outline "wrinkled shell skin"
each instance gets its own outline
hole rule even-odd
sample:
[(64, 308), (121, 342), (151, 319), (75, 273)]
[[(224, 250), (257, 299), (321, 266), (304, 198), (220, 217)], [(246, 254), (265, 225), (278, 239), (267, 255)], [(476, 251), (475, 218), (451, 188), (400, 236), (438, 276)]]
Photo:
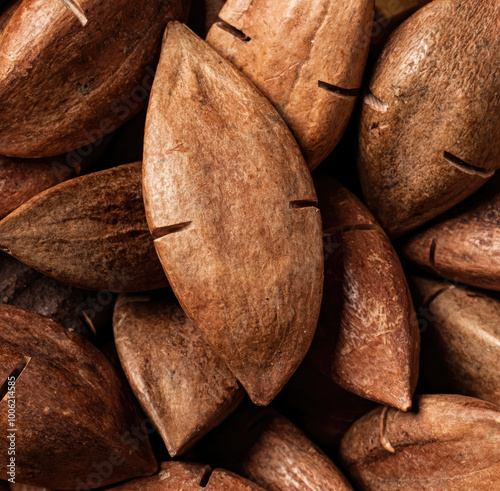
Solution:
[[(139, 428), (141, 423), (139, 410), (107, 360), (98, 350), (77, 335), (67, 332), (57, 323), (45, 317), (8, 306), (0, 305), (0, 381), (5, 382), (19, 362), (31, 358), (17, 380), (15, 387), (16, 415), (16, 448), (21, 449), (16, 456), (16, 480), (29, 484), (57, 489), (77, 489), (79, 478), (85, 483), (88, 474), (95, 471), (92, 463), (109, 462), (111, 453), (119, 452), (122, 464), (113, 466), (113, 472), (102, 480), (102, 485), (111, 484), (122, 480), (151, 474), (158, 468), (146, 435), (142, 434), (143, 439), (132, 441), (130, 433), (133, 427)], [(0, 424), (7, 430), (8, 397), (0, 402)], [(8, 452), (0, 452), (0, 477), (6, 479)]]
[(113, 301), (113, 295), (109, 293), (93, 292), (79, 289), (57, 281), (43, 275), (4, 253), (0, 253), (0, 303), (10, 305), (46, 316), (59, 323), (67, 330), (75, 332), (87, 338), (99, 331), (110, 321), (112, 315)]
[(208, 466), (196, 463), (174, 462), (161, 463), (161, 470), (157, 475), (132, 481), (122, 485), (112, 488), (113, 491), (198, 491), (202, 489), (209, 491), (262, 491), (262, 488), (231, 472), (221, 469), (217, 469), (213, 470)]
[(325, 241), (325, 282), (323, 304), (317, 331), (310, 354), (310, 359), (322, 372), (344, 388), (362, 397), (404, 410), (409, 409), (418, 378), (419, 334), (411, 297), (404, 273), (396, 253), (389, 240), (364, 205), (345, 188), (332, 179), (323, 179), (316, 182), (320, 207), (323, 217)]
[(133, 389), (144, 410), (153, 421), (164, 441), (171, 456), (183, 453), (212, 428), (219, 424), (233, 411), (244, 396), (244, 392), (228, 368), (215, 354), (198, 331), (187, 318), (171, 293), (160, 291), (155, 297), (142, 295), (121, 295), (116, 303), (113, 323), (115, 342), (122, 366)]
[(53, 278), (77, 287), (95, 290), (124, 291), (142, 291), (165, 287), (168, 283), (156, 255), (145, 218), (141, 186), (141, 163), (133, 163), (83, 176), (57, 185), (34, 197), (0, 222), (0, 248), (31, 267)]
[(441, 214), (477, 190), (500, 165), (500, 49), (500, 2), (437, 0), (421, 9), (393, 33), (377, 63), (370, 85), (370, 93), (364, 99), (360, 127), (359, 175), (367, 204), (388, 234), (395, 238)]
[[(296, 0), (290, 1), (256, 0), (228, 0), (218, 16), (225, 22), (216, 22), (207, 35), (207, 40), (217, 51), (234, 64), (250, 79), (275, 106), (287, 123), (301, 147), (311, 170), (317, 167), (336, 146), (346, 127), (356, 100), (356, 91), (360, 88), (368, 51), (373, 14), (373, 0)], [(240, 36), (233, 34), (227, 24), (243, 32), (251, 41), (242, 40)], [(319, 81), (341, 89), (340, 93), (319, 87)]]
[[(341, 442), (340, 452), (345, 465), (358, 490), (417, 490), (490, 491), (497, 488), (500, 476), (500, 408), (487, 402), (465, 396), (453, 395), (425, 395), (417, 398), (416, 405), (418, 412), (403, 413), (394, 409), (378, 408), (362, 418), (352, 426)], [(394, 453), (386, 449), (388, 445), (392, 446)]]
[(344, 491), (352, 490), (351, 486), (341, 472), (303, 433), (284, 417), (277, 415), (262, 423), (263, 428), (259, 438), (249, 451), (242, 464), (243, 474), (269, 491), (323, 491), (327, 490)]
[(322, 296), (323, 266), (321, 220), (309, 171), (297, 145), (285, 124), (273, 107), (245, 78), (242, 74), (184, 26), (178, 23), (170, 23), (167, 30), (149, 106), (146, 124), (143, 182), (147, 221), (155, 240), (156, 249), (171, 285), (184, 310), (215, 351), (227, 364), (256, 404), (267, 405), (281, 389), (305, 356), (315, 331)]
[(500, 406), (500, 295), (489, 295), (483, 291), (456, 287), (445, 282), (416, 277), (411, 284), (418, 292), (423, 305), (429, 312), (427, 316), (433, 346), (438, 350), (437, 358), (444, 364), (446, 372), (456, 389), (461, 393), (489, 401)]
[(79, 0), (78, 4), (89, 21), (84, 28), (73, 13), (60, 1), (24, 0), (0, 32), (0, 154), (15, 157), (50, 157), (84, 146), (111, 132), (140, 110), (152, 81), (152, 75), (146, 71), (147, 66), (154, 69), (162, 33), (167, 21), (182, 16), (182, 0), (154, 0), (144, 3), (133, 0)]
[(500, 291), (500, 175), (495, 175), (476, 195), (463, 203), (464, 207), (447, 217), (407, 241), (403, 248), (403, 253), (411, 260), (428, 270), (451, 280), (482, 288)]

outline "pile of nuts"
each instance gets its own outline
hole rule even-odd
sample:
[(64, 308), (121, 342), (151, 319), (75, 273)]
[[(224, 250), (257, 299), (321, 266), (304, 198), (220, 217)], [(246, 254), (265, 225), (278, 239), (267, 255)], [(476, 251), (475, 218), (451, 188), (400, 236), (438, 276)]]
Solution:
[(500, 176), (494, 173), (500, 166), (500, 0), (146, 0), (0, 0), (0, 448), (0, 490), (210, 490), (215, 491), (500, 490)]

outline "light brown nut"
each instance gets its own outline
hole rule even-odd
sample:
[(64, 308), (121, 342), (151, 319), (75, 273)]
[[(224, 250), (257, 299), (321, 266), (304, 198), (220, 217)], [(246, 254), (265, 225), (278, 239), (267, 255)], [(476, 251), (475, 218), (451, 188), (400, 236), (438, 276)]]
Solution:
[(398, 237), (444, 212), (471, 194), (487, 181), (500, 165), (500, 80), (500, 6), (499, 2), (436, 0), (422, 8), (394, 32), (377, 63), (370, 85), (370, 92), (364, 99), (361, 119), (358, 168), (364, 195), (369, 207), (391, 237)]
[(258, 439), (249, 450), (241, 465), (243, 475), (256, 482), (269, 491), (324, 491), (328, 490), (347, 491), (352, 489), (346, 478), (330, 459), (325, 456), (301, 431), (285, 418), (279, 415), (275, 415), (255, 423), (260, 426)]
[(406, 413), (386, 407), (376, 409), (356, 422), (341, 441), (340, 450), (343, 461), (357, 488), (361, 490), (417, 490), (490, 491), (497, 487), (500, 477), (500, 408), (490, 403), (464, 396), (454, 395), (423, 395), (416, 399), (417, 412)]
[(24, 0), (15, 10), (0, 34), (0, 154), (15, 157), (47, 157), (57, 155), (88, 144), (111, 132), (141, 109), (152, 82), (152, 72), (157, 57), (161, 34), (167, 21), (182, 16), (182, 0), (153, 0), (143, 4), (134, 0), (112, 0), (104, 2), (100, 0)]
[(321, 219), (310, 173), (297, 145), (282, 119), (272, 106), (239, 71), (180, 23), (170, 23), (167, 29), (149, 106), (146, 124), (143, 179), (146, 215), (159, 257), (172, 287), (184, 310), (215, 351), (227, 364), (256, 404), (266, 405), (275, 397), (305, 356), (315, 331), (322, 295), (323, 265)]
[[(425, 319), (427, 323), (424, 327), (429, 328), (433, 347), (437, 348), (437, 357), (444, 366), (446, 374), (452, 382), (455, 389), (464, 394), (477, 397), (500, 406), (500, 297), (496, 294), (489, 294), (483, 291), (458, 287), (446, 282), (433, 280), (420, 277), (413, 277), (411, 283), (421, 301), (422, 306), (426, 311)], [(425, 357), (423, 363), (427, 362)]]
[(171, 292), (162, 291), (149, 295), (120, 295), (116, 303), (113, 322), (115, 342), (122, 366), (133, 390), (144, 410), (154, 423), (163, 439), (171, 456), (183, 453), (205, 434), (225, 419), (236, 407), (244, 396), (244, 391), (228, 368), (215, 354), (198, 331), (187, 318)]
[(114, 491), (197, 491), (203, 489), (207, 491), (262, 491), (261, 487), (233, 473), (223, 469), (217, 469), (213, 470), (208, 466), (196, 463), (176, 462), (171, 462), (161, 463), (161, 469), (159, 473), (150, 477), (138, 479), (116, 487), (110, 488)]
[(417, 383), (420, 339), (411, 297), (404, 273), (396, 253), (389, 240), (366, 207), (348, 190), (332, 179), (323, 179), (316, 181), (320, 208), (323, 215), (325, 251), (325, 282), (323, 302), (318, 327), (309, 358), (323, 373), (344, 388), (362, 397), (404, 410), (411, 408), (413, 394)]
[(141, 163), (133, 163), (79, 177), (53, 187), (36, 196), (10, 214), (0, 222), (0, 248), (31, 267), (57, 280), (82, 288), (97, 290), (122, 291), (140, 291), (166, 287), (168, 283), (156, 255), (145, 218), (141, 187)]
[[(27, 312), (10, 306), (0, 305), (0, 379), (2, 383), (0, 390), (0, 422), (6, 433), (9, 428), (8, 408), (15, 407), (15, 445), (16, 449), (15, 478), (18, 482), (59, 489), (93, 488), (156, 472), (157, 465), (146, 434), (141, 429), (140, 413), (138, 407), (104, 355), (82, 338), (64, 330), (61, 325), (43, 316)], [(0, 477), (7, 480), (9, 454), (0, 451)], [(95, 466), (113, 470), (102, 474), (95, 473)], [(130, 437), (133, 429), (140, 438)], [(90, 479), (92, 473), (98, 477)], [(11, 384), (15, 380), (14, 391)]]
[(261, 0), (228, 0), (218, 15), (223, 21), (214, 23), (206, 39), (217, 51), (234, 64), (266, 95), (286, 121), (300, 145), (311, 169), (317, 167), (337, 144), (347, 125), (359, 91), (368, 52), (373, 13), (373, 0), (305, 0), (283, 1)]
[(459, 206), (430, 227), (411, 238), (405, 243), (402, 250), (407, 258), (428, 270), (451, 280), (478, 287), (500, 291), (500, 174), (493, 177), (477, 194), (464, 202)]

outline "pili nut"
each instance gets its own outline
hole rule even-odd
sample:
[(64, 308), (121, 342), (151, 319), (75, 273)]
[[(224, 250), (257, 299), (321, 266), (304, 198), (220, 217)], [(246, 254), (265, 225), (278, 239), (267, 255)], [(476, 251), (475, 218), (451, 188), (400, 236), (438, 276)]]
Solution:
[(448, 395), (423, 395), (416, 399), (417, 412), (406, 413), (387, 407), (376, 409), (363, 417), (352, 426), (341, 442), (340, 453), (347, 470), (360, 490), (430, 490), (443, 489), (457, 491), (490, 491), (497, 488), (500, 476), (500, 407), (468, 396)]
[(414, 289), (418, 291), (418, 296), (423, 299), (422, 306), (428, 313), (425, 318), (433, 340), (438, 349), (439, 357), (456, 389), (464, 394), (481, 398), (500, 406), (500, 296), (483, 291), (455, 286), (445, 282), (418, 277), (413, 277), (411, 282)]
[(60, 156), (43, 159), (21, 159), (4, 157), (0, 156), (0, 220), (34, 196), (59, 183), (79, 175), (81, 171), (93, 164), (101, 155), (106, 145), (102, 144), (93, 150), (90, 155), (82, 156), (76, 151)]
[[(16, 480), (28, 484), (59, 489), (75, 489), (83, 484), (88, 487), (107, 485), (127, 479), (151, 474), (156, 471), (157, 465), (145, 432), (141, 432), (140, 412), (103, 354), (82, 338), (66, 331), (57, 323), (45, 317), (10, 306), (0, 305), (0, 378), (1, 382), (0, 425), (8, 429), (8, 408), (15, 404), (16, 412), (16, 447), (23, 450), (16, 454)], [(95, 463), (106, 463), (113, 468), (113, 472), (87, 483), (87, 476), (95, 470)], [(10, 458), (6, 452), (0, 452), (0, 477), (7, 480), (7, 464)], [(15, 379), (15, 392), (10, 384)], [(136, 437), (129, 436), (134, 429)]]
[(84, 290), (62, 283), (43, 275), (4, 253), (0, 253), (0, 303), (10, 305), (46, 316), (59, 323), (66, 329), (77, 333), (87, 338), (92, 334), (95, 335), (111, 320), (114, 297), (110, 292), (95, 292)]
[(470, 195), (488, 180), (500, 165), (500, 98), (496, 97), (500, 89), (500, 52), (497, 48), (500, 41), (500, 2), (435, 0), (421, 9), (393, 33), (377, 63), (370, 85), (370, 92), (364, 98), (361, 118), (358, 168), (364, 195), (368, 205), (389, 235), (396, 238), (437, 216)]
[(150, 296), (129, 295), (121, 294), (116, 304), (113, 323), (115, 341), (122, 366), (135, 393), (144, 410), (154, 423), (163, 439), (171, 456), (185, 452), (200, 438), (227, 417), (243, 399), (244, 392), (235, 377), (209, 346), (181, 309), (173, 294), (162, 291)]
[(355, 395), (345, 390), (324, 375), (306, 358), (284, 389), (283, 399), (286, 403), (286, 409), (289, 414), (299, 414), (302, 422), (301, 428), (316, 442), (324, 448), (337, 448), (339, 441), (353, 423), (363, 415), (378, 406), (373, 402)]
[(272, 106), (242, 74), (181, 23), (170, 23), (167, 28), (149, 105), (146, 124), (143, 181), (146, 215), (159, 257), (171, 285), (185, 312), (244, 387), (255, 404), (268, 405), (296, 369), (306, 354), (315, 331), (322, 296), (323, 266), (321, 220), (311, 176), (297, 145), (282, 119)]
[(212, 470), (209, 466), (197, 463), (175, 462), (168, 462), (162, 463), (159, 473), (153, 476), (134, 480), (122, 485), (112, 488), (113, 491), (196, 491), (203, 489), (210, 491), (262, 491), (261, 487), (233, 473), (223, 469), (218, 469)]
[(311, 360), (322, 372), (344, 388), (362, 397), (405, 410), (410, 409), (413, 394), (417, 382), (420, 341), (417, 322), (408, 285), (398, 257), (389, 240), (368, 210), (353, 194), (331, 178), (316, 181), (320, 209), (323, 215), (325, 255), (325, 281), (323, 302), (317, 331), (309, 356)]
[(161, 34), (167, 21), (182, 16), (182, 0), (152, 0), (143, 5), (133, 0), (116, 0), (104, 2), (97, 0), (65, 0), (48, 2), (44, 0), (23, 0), (17, 7), (0, 33), (0, 143), (0, 154), (17, 157), (49, 157), (98, 141), (140, 110), (151, 86), (153, 65), (157, 59)]
[(133, 163), (82, 176), (57, 185), (36, 196), (0, 221), (0, 249), (7, 252), (26, 264), (51, 277), (77, 287), (95, 290), (124, 291), (142, 291), (168, 286), (167, 280), (156, 255), (145, 217), (141, 186), (141, 163)]
[(302, 149), (310, 168), (315, 169), (335, 147), (347, 126), (361, 83), (368, 52), (373, 15), (373, 0), (340, 0), (333, 2), (326, 0), (313, 1), (301, 0), (292, 2), (259, 0), (250, 2), (246, 0), (228, 0), (218, 15), (221, 20), (213, 25), (207, 36), (207, 40), (216, 50), (240, 69), (262, 92), (275, 106), (287, 123)]
[(428, 270), (451, 280), (478, 287), (500, 291), (500, 174), (493, 177), (478, 193), (467, 200), (457, 207), (458, 209), (427, 229), (410, 238), (403, 246), (403, 253), (407, 258)]
[(256, 423), (261, 427), (254, 430), (260, 432), (259, 437), (247, 454), (241, 464), (242, 474), (261, 485), (265, 489), (271, 491), (323, 491), (328, 490), (345, 491), (353, 489), (344, 476), (331, 460), (324, 455), (303, 433), (284, 417), (275, 415)]

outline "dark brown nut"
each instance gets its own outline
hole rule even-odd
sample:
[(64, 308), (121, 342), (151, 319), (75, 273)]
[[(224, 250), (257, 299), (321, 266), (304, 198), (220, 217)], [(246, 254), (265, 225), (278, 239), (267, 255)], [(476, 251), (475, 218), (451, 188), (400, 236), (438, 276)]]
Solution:
[(160, 38), (165, 25), (169, 19), (182, 17), (182, 0), (153, 0), (143, 4), (134, 0), (116, 0), (104, 2), (97, 0), (70, 0), (47, 2), (43, 0), (24, 0), (15, 10), (0, 34), (0, 154), (15, 157), (31, 158), (58, 155), (98, 140), (118, 127), (142, 108), (153, 78), (151, 72), (157, 59)]
[(154, 250), (145, 217), (141, 186), (141, 163), (134, 163), (82, 176), (55, 186), (34, 197), (0, 222), (0, 248), (31, 267), (53, 278), (77, 287), (95, 290), (124, 291), (142, 291), (165, 287), (168, 283)]
[(340, 450), (343, 461), (356, 486), (361, 490), (430, 490), (443, 489), (457, 491), (490, 491), (497, 488), (500, 477), (500, 408), (490, 403), (464, 396), (454, 395), (425, 395), (417, 398), (416, 403), (419, 412), (403, 412), (386, 407), (376, 409), (356, 422), (342, 440)]
[(92, 334), (97, 334), (111, 319), (114, 300), (114, 296), (108, 292), (93, 292), (81, 289), (59, 282), (41, 274), (6, 254), (0, 252), (0, 303), (10, 305), (46, 316), (59, 323), (67, 330), (75, 332), (87, 338)]
[(298, 147), (286, 125), (272, 106), (239, 71), (180, 23), (170, 23), (167, 29), (149, 106), (146, 124), (143, 181), (146, 215), (158, 254), (171, 285), (185, 312), (244, 387), (254, 403), (261, 405), (269, 404), (300, 364), (312, 341), (320, 309), (323, 280), (323, 261), (321, 220), (311, 176)]
[(215, 354), (198, 331), (185, 315), (172, 293), (161, 291), (150, 296), (140, 295), (120, 295), (116, 304), (113, 323), (115, 342), (122, 366), (133, 389), (144, 410), (156, 426), (166, 445), (171, 456), (183, 453), (205, 434), (225, 419), (237, 406), (244, 396), (244, 391), (228, 368)]
[(295, 415), (301, 422), (300, 426), (314, 441), (329, 451), (336, 451), (339, 442), (351, 425), (362, 416), (376, 407), (375, 403), (346, 391), (324, 375), (306, 358), (279, 396), (283, 402), (284, 412)]
[[(9, 484), (9, 486), (5, 489), (12, 491), (51, 491), (47, 488), (42, 488), (37, 486), (33, 486), (24, 484)], [(1, 486), (0, 489), (2, 489)]]
[[(15, 433), (16, 458), (15, 477), (18, 482), (59, 489), (72, 489), (105, 485), (155, 472), (157, 465), (146, 434), (140, 431), (140, 412), (104, 355), (82, 338), (66, 331), (57, 323), (45, 317), (0, 304), (0, 378), (1, 382), (0, 423), (8, 434)], [(114, 470), (93, 480), (91, 486), (86, 480), (88, 475), (96, 471), (94, 465), (105, 463)], [(7, 463), (10, 459), (7, 452), (0, 452), (0, 477), (7, 480)], [(15, 431), (11, 429), (12, 418), (8, 419), (8, 409), (15, 405)], [(139, 430), (138, 437), (132, 437), (130, 432)]]
[(402, 267), (390, 241), (367, 209), (352, 193), (332, 179), (316, 180), (319, 204), (323, 216), (325, 249), (325, 281), (323, 302), (317, 331), (310, 353), (310, 360), (327, 376), (344, 388), (362, 397), (404, 410), (410, 409), (418, 375), (418, 363), (420, 342), (418, 328), (410, 293)]
[(451, 280), (482, 288), (500, 291), (500, 174), (493, 177), (477, 194), (464, 202), (437, 223), (409, 239), (403, 247), (403, 253), (412, 261), (432, 272)]
[(373, 15), (373, 0), (331, 0), (310, 1), (228, 0), (218, 16), (223, 20), (213, 25), (207, 36), (207, 41), (222, 55), (237, 66), (263, 93), (275, 106), (287, 123), (302, 149), (310, 168), (316, 168), (338, 143), (347, 125), (359, 91), (368, 52)]
[[(65, 155), (43, 159), (21, 159), (4, 157), (0, 156), (0, 220), (34, 196), (59, 183), (79, 175), (84, 170), (96, 162), (101, 155), (109, 140), (109, 136), (89, 153), (87, 149), (78, 149)], [(81, 155), (79, 151), (83, 151), (86, 155)]]
[(113, 491), (196, 491), (203, 489), (210, 491), (262, 491), (261, 487), (231, 472), (221, 469), (217, 469), (213, 470), (208, 466), (202, 464), (179, 462), (166, 462), (161, 464), (161, 469), (159, 473), (150, 477), (138, 479), (116, 487), (112, 488)]
[(260, 426), (258, 438), (249, 451), (241, 464), (242, 474), (261, 485), (265, 489), (269, 491), (324, 491), (328, 490), (343, 491), (353, 490), (350, 484), (333, 462), (324, 455), (303, 433), (284, 417), (275, 415), (254, 423)]
[(422, 306), (426, 311), (427, 328), (429, 329), (433, 344), (437, 349), (438, 358), (444, 366), (447, 375), (456, 390), (466, 395), (474, 396), (489, 401), (500, 406), (500, 299), (499, 295), (473, 289), (458, 287), (445, 282), (418, 277), (413, 277), (412, 285), (421, 301)]
[(370, 85), (370, 92), (364, 99), (361, 119), (358, 167), (363, 190), (368, 206), (391, 237), (398, 237), (437, 216), (470, 195), (488, 180), (500, 164), (500, 87), (500, 3), (477, 0), (435, 0), (421, 9), (393, 33), (377, 63)]

